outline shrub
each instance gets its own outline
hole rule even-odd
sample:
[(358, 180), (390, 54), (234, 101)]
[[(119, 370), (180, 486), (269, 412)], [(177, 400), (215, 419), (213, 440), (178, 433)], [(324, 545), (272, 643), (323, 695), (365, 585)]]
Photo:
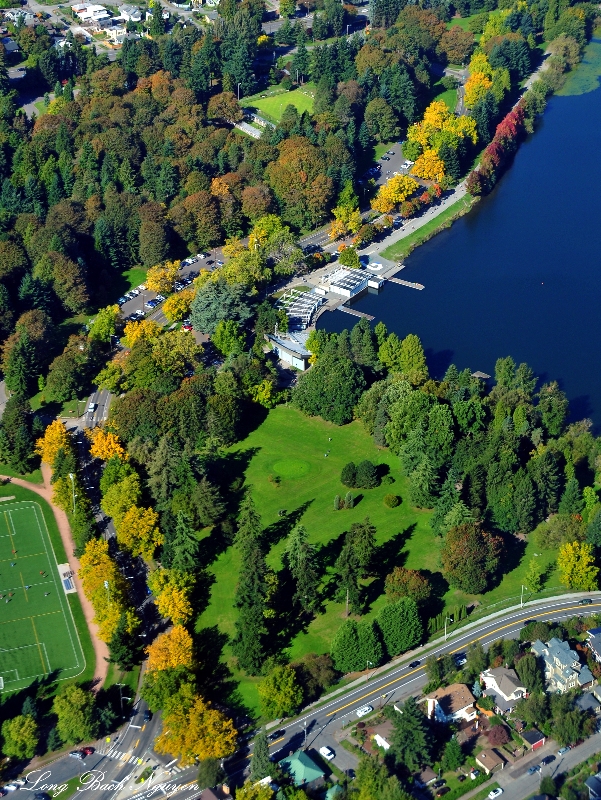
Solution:
[(340, 495), (336, 495), (334, 499), (334, 509), (336, 510), (340, 510), (342, 506), (341, 501)]
[(384, 497), (384, 504), (389, 508), (394, 508), (398, 506), (401, 502), (400, 498), (396, 495), (392, 494), (386, 494)]
[[(487, 735), (490, 746), (499, 746), (507, 743), (510, 739), (510, 737), (507, 728), (503, 725), (496, 725), (490, 729)], [(482, 705), (481, 700), (479, 705)]]
[(357, 470), (356, 465), (352, 462), (348, 462), (343, 468), (341, 474), (341, 480), (342, 484), (351, 488), (355, 488), (357, 485), (356, 481), (357, 475)]
[(351, 492), (348, 492), (345, 497), (344, 506), (347, 509), (352, 509), (354, 505), (354, 498)]
[(356, 486), (360, 488), (369, 489), (377, 487), (380, 482), (375, 465), (366, 459), (357, 465), (356, 478)]
[(382, 478), (381, 483), (383, 485), (390, 485), (394, 483), (395, 481), (394, 477), (391, 475), (386, 475)]

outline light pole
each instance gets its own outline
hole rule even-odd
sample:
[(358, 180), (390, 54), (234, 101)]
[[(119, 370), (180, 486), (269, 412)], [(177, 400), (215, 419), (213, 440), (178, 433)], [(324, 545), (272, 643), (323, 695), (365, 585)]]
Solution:
[(346, 28), (347, 30), (347, 34), (346, 34), (348, 38), (349, 33), (348, 35), (348, 29), (349, 31), (350, 24), (347, 24)]
[(303, 749), (306, 749), (307, 737), (307, 721), (305, 720), (303, 724), (304, 726), (304, 742)]
[(521, 599), (520, 606), (522, 609), (523, 605), (523, 595), (524, 589), (528, 589), (528, 587), (523, 585), (521, 585)]
[(77, 495), (75, 493), (74, 481), (74, 477), (73, 473), (69, 473), (69, 477), (71, 481), (72, 485), (73, 507), (73, 512), (75, 515), (76, 508), (75, 499)]
[(366, 666), (367, 672), (366, 681), (369, 680), (369, 668), (370, 664), (372, 667), (374, 663), (369, 660), (367, 660), (367, 668)]
[(453, 621), (453, 618), (447, 617), (445, 617), (445, 632), (444, 636), (445, 642), (447, 639), (447, 621), (449, 621), (452, 625)]
[(238, 103), (240, 99), (240, 89), (241, 83), (238, 83), (237, 86), (237, 91)]
[(119, 686), (120, 700), (121, 712), (123, 716), (123, 705), (122, 688), (120, 688), (126, 684), (118, 683), (115, 685)]

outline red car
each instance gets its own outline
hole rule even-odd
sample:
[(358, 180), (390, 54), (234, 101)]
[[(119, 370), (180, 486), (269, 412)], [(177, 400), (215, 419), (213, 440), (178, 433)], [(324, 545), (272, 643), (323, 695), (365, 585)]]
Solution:
[(186, 324), (182, 325), (182, 331), (189, 331), (187, 332), (193, 331), (193, 326), (190, 324)]
[(88, 746), (81, 749), (82, 754), (86, 756), (93, 754), (95, 752), (95, 748), (91, 747)]

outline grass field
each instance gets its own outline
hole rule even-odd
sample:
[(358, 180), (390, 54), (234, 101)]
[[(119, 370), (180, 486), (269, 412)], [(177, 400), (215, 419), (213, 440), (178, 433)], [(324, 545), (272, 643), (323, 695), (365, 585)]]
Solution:
[(302, 88), (298, 88), (291, 91), (286, 91), (262, 97), (260, 95), (249, 98), (244, 98), (243, 102), (245, 106), (256, 108), (259, 115), (263, 116), (272, 121), (279, 122), (285, 108), (289, 105), (295, 106), (300, 114), (305, 111), (312, 112), (313, 106), (313, 84), (307, 84)]
[(433, 89), (434, 95), (432, 99), (439, 101), (444, 101), (449, 111), (454, 112), (457, 105), (457, 89), (445, 89), (440, 79), (434, 84)]
[[(4, 691), (14, 691), (28, 686), (32, 681), (51, 675), (58, 680), (85, 676), (87, 660), (77, 628), (85, 624), (77, 595), (66, 595), (57, 568), (57, 556), (63, 564), (66, 560), (64, 551), (55, 552), (47, 523), (48, 519), (42, 507), (43, 501), (23, 499), (32, 495), (19, 487), (9, 485), (1, 489), (0, 496), (15, 495), (15, 499), (0, 503), (0, 653), (0, 675), (4, 682)], [(86, 650), (92, 649), (88, 638)]]
[[(267, 558), (268, 564), (276, 573), (281, 569), (286, 535), (296, 523), (303, 523), (318, 552), (318, 559), (323, 571), (321, 588), (325, 611), (304, 627), (298, 625), (282, 643), (293, 660), (309, 652), (328, 652), (332, 637), (344, 618), (344, 604), (335, 600), (335, 578), (333, 566), (342, 545), (342, 535), (352, 523), (368, 516), (377, 529), (376, 539), (381, 577), (364, 582), (368, 600), (366, 617), (372, 619), (384, 603), (383, 577), (397, 565), (429, 572), (438, 598), (436, 611), (476, 600), (485, 606), (519, 596), (527, 565), (536, 548), (533, 542), (524, 545), (511, 541), (503, 564), (508, 573), (484, 596), (469, 595), (450, 588), (440, 573), (439, 554), (441, 541), (433, 536), (428, 524), (430, 512), (412, 508), (409, 503), (407, 481), (400, 475), (398, 460), (389, 450), (377, 448), (359, 421), (339, 428), (318, 418), (308, 418), (291, 407), (279, 406), (270, 412), (265, 421), (242, 442), (232, 448), (230, 477), (238, 470), (243, 471), (266, 529), (266, 538), (271, 544)], [(233, 603), (240, 563), (239, 554), (233, 546), (215, 557), (209, 569), (214, 577), (209, 605), (197, 622), (197, 630), (215, 625), (226, 635), (233, 636), (236, 613)], [(396, 482), (370, 490), (357, 490), (353, 492), (358, 501), (352, 510), (334, 511), (333, 501), (336, 494), (343, 496), (347, 490), (340, 482), (340, 473), (345, 462), (371, 459), (384, 472), (387, 466)], [(258, 708), (257, 678), (250, 678), (236, 671), (231, 653), (226, 646), (224, 656), (239, 683), (239, 695), (250, 710)], [(384, 505), (383, 496), (392, 492), (403, 498), (400, 506), (391, 510)], [(539, 554), (541, 566), (551, 570), (555, 555), (552, 550)], [(546, 584), (554, 586), (558, 583), (550, 573)], [(277, 516), (281, 509), (288, 511), (285, 518)]]

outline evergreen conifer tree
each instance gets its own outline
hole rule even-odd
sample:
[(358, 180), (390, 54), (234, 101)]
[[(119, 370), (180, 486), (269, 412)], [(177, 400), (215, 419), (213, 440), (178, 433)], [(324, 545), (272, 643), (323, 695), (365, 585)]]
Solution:
[(398, 765), (402, 765), (412, 773), (424, 765), (428, 765), (432, 763), (433, 740), (427, 719), (417, 705), (415, 698), (411, 697), (402, 705), (402, 713), (394, 716), (393, 721), (394, 727), (391, 739), (391, 751)]
[(269, 750), (267, 736), (263, 728), (254, 739), (254, 745), (250, 768), (250, 774), (253, 782), (257, 782), (268, 776), (272, 773), (273, 766), (269, 756)]
[(198, 564), (200, 544), (192, 528), (189, 517), (183, 511), (178, 511), (176, 518), (177, 519), (175, 533), (171, 546), (172, 550), (171, 568), (185, 572), (195, 572), (198, 568)]

